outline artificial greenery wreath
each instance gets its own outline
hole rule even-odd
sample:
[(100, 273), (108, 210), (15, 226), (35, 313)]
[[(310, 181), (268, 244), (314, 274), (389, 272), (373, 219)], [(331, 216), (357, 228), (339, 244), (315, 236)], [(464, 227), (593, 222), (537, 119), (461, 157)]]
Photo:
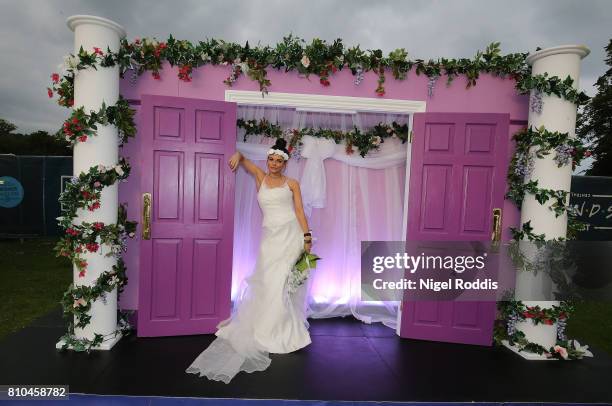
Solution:
[(317, 138), (331, 139), (337, 144), (344, 142), (346, 146), (346, 153), (351, 155), (354, 151), (353, 146), (358, 147), (360, 156), (365, 157), (371, 150), (377, 150), (384, 141), (385, 138), (396, 137), (404, 143), (408, 140), (408, 124), (401, 125), (396, 122), (390, 124), (380, 123), (365, 131), (362, 131), (355, 127), (350, 131), (345, 132), (340, 130), (321, 128), (316, 129), (311, 127), (300, 129), (291, 129), (283, 130), (279, 124), (273, 124), (264, 118), (260, 120), (249, 120), (237, 119), (237, 127), (245, 130), (243, 141), (247, 141), (248, 136), (253, 135), (262, 135), (266, 137), (279, 138), (289, 138), (288, 148), (290, 153), (295, 148), (300, 148), (302, 144), (302, 138), (307, 135)]

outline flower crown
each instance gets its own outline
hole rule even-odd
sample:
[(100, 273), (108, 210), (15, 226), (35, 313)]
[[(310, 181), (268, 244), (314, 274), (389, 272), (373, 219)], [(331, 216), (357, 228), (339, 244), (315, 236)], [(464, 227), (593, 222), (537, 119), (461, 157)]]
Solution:
[(285, 152), (279, 149), (276, 149), (272, 148), (268, 150), (267, 155), (276, 154), (277, 154), (283, 157), (286, 162), (289, 158), (288, 154)]

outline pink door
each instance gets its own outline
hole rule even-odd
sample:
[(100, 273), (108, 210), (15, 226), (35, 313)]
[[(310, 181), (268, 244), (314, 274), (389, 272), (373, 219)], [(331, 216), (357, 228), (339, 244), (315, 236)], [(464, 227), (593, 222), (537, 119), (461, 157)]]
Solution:
[[(471, 113), (416, 113), (414, 117), (414, 136), (410, 176), (407, 239), (411, 241), (486, 241), (491, 239), (493, 208), (503, 208), (506, 181), (509, 120), (509, 114)], [(448, 301), (410, 301), (408, 297), (402, 304), (400, 324), (400, 337), (491, 346), (496, 303), (491, 301), (474, 302)]]
[(138, 323), (138, 336), (162, 336), (213, 333), (218, 322), (230, 316), (234, 210), (234, 175), (226, 164), (235, 149), (236, 137), (236, 103), (163, 96), (143, 95), (141, 111), (142, 117), (139, 133), (141, 140), (142, 173), (141, 194), (151, 194), (149, 239), (142, 237), (141, 248)]

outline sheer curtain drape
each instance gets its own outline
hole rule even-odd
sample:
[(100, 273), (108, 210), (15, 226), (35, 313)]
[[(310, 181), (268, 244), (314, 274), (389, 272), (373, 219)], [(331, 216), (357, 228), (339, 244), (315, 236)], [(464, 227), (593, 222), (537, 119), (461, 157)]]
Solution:
[[(395, 329), (398, 302), (360, 302), (360, 248), (362, 240), (401, 240), (407, 146), (396, 138), (387, 138), (377, 152), (370, 152), (365, 159), (360, 156), (357, 149), (350, 155), (346, 154), (344, 144), (336, 144), (332, 141), (308, 137), (301, 152), (302, 158), (297, 160), (295, 151), (285, 171), (285, 175), (299, 180), (304, 200), (308, 202), (307, 214), (309, 225), (317, 239), (311, 250), (322, 258), (311, 276), (306, 292), (307, 314), (311, 319), (351, 315), (367, 323), (380, 322)], [(255, 181), (242, 167), (236, 174), (235, 219), (232, 295), (235, 304), (239, 302), (243, 286), (240, 282), (252, 271), (258, 250), (261, 230), (261, 212), (257, 203)], [(350, 130), (355, 126), (362, 131), (380, 122), (389, 123), (395, 121), (404, 125), (408, 120), (408, 115), (380, 113), (360, 113), (356, 114), (303, 111), (286, 108), (254, 106), (238, 106), (238, 117), (247, 120), (264, 118), (287, 129), (311, 127)], [(238, 129), (238, 150), (264, 170), (267, 149), (274, 143), (274, 139), (258, 135), (248, 136), (247, 143), (243, 142), (244, 130)]]

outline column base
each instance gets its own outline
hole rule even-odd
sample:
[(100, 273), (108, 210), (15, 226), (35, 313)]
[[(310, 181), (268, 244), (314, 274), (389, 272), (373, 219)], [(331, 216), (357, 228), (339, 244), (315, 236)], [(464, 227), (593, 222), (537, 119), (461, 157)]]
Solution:
[[(102, 342), (101, 344), (91, 348), (93, 350), (100, 350), (104, 351), (111, 350), (116, 343), (122, 338), (123, 334), (119, 331), (115, 336), (108, 339)], [(61, 349), (64, 344), (65, 344), (65, 340), (61, 339), (56, 344), (56, 349)], [(68, 345), (67, 349), (72, 350), (74, 346)]]
[(526, 351), (519, 351), (517, 346), (511, 346), (507, 340), (503, 340), (502, 343), (503, 346), (509, 349), (516, 354), (528, 360), (541, 361), (548, 361), (553, 360), (557, 361), (557, 359), (553, 357), (549, 358), (543, 354), (539, 354)]

